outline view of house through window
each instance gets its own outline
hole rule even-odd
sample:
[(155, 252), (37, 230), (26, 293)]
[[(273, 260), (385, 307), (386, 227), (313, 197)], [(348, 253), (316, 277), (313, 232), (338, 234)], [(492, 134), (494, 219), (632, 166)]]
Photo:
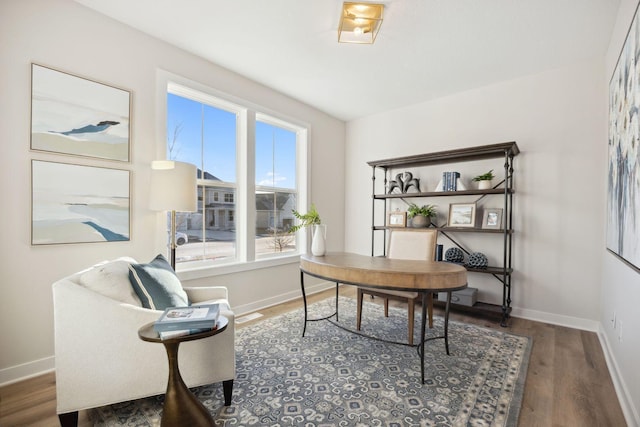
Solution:
[[(251, 260), (252, 256), (260, 258), (296, 251), (296, 236), (288, 231), (294, 220), (292, 210), (297, 208), (297, 155), (298, 133), (295, 126), (257, 112), (254, 132), (242, 128), (247, 121), (241, 119), (247, 110), (206, 94), (176, 85), (170, 85), (167, 95), (167, 159), (191, 163), (197, 166), (198, 180), (198, 212), (178, 212), (176, 216), (177, 263), (197, 261), (217, 261)], [(246, 161), (240, 157), (243, 152), (254, 152), (243, 149), (245, 144), (255, 150), (255, 170), (246, 171), (247, 177), (238, 178), (237, 160)], [(241, 203), (238, 199), (238, 182), (255, 182), (255, 203)], [(240, 234), (238, 221), (251, 215), (239, 215), (238, 209), (255, 209), (255, 225), (247, 224), (245, 236)], [(253, 249), (239, 254), (239, 239), (247, 239), (247, 246), (254, 245)], [(251, 141), (245, 135), (256, 135)]]

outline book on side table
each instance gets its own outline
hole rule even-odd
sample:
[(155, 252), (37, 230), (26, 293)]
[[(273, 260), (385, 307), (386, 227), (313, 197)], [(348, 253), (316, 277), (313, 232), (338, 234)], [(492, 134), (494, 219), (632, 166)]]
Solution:
[(215, 329), (220, 312), (219, 304), (206, 304), (184, 307), (168, 307), (154, 324), (154, 328), (159, 334), (161, 339), (165, 339), (202, 332), (208, 330)]

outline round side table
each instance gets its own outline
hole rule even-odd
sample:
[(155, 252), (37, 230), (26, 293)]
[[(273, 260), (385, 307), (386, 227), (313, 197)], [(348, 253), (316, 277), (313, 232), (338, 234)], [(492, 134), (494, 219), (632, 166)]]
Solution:
[(169, 366), (169, 375), (161, 423), (162, 427), (173, 426), (213, 426), (214, 422), (212, 416), (204, 406), (191, 392), (184, 382), (179, 371), (178, 358), (178, 349), (181, 342), (197, 340), (213, 336), (225, 330), (228, 324), (228, 319), (221, 315), (218, 320), (216, 329), (162, 340), (159, 335), (154, 329), (154, 322), (142, 326), (138, 331), (138, 337), (144, 341), (163, 344), (166, 350)]

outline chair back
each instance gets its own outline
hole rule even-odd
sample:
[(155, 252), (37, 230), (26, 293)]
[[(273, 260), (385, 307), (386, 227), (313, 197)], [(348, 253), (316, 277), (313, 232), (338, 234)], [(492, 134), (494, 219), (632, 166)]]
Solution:
[(438, 229), (426, 228), (424, 229), (407, 229), (391, 230), (389, 236), (387, 252), (387, 257), (394, 259), (419, 260), (434, 261), (435, 257)]

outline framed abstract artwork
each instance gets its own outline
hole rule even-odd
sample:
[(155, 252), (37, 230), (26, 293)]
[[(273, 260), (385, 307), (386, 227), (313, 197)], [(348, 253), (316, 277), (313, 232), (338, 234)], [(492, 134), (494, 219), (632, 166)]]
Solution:
[(635, 59), (640, 47), (640, 30), (637, 9), (609, 85), (608, 175), (607, 188), (607, 234), (606, 239), (607, 249), (640, 273), (640, 149), (639, 145), (640, 133), (640, 82), (638, 78), (640, 71), (640, 63)]
[(130, 92), (125, 90), (93, 81), (32, 63), (31, 136), (31, 149), (35, 150), (104, 159), (128, 162), (130, 157)]
[(449, 227), (475, 227), (476, 215), (476, 203), (454, 203), (449, 205), (449, 209), (448, 224)]
[(68, 164), (36, 160), (32, 160), (32, 245), (125, 241), (130, 240), (130, 172), (126, 170)]

